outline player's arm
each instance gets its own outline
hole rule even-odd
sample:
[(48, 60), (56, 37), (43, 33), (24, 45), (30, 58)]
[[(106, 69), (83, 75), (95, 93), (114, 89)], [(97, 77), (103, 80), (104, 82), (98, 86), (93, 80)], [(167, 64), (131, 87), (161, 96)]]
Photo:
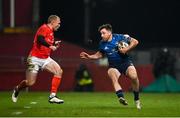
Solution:
[(51, 45), (47, 43), (44, 37), (45, 36), (39, 35), (37, 37), (37, 43), (38, 43), (44, 46), (49, 47)]
[(119, 49), (120, 52), (124, 54), (128, 52), (132, 49), (137, 46), (139, 42), (138, 41), (138, 40), (134, 38), (129, 36), (130, 35), (125, 35), (125, 36), (129, 41), (129, 46), (128, 46), (125, 48), (123, 48)]
[(59, 41), (55, 41), (53, 44), (54, 46), (59, 47), (61, 42), (61, 40), (57, 40)]
[(95, 54), (89, 55), (89, 54), (85, 52), (81, 52), (80, 54), (80, 58), (87, 59), (98, 59), (103, 57), (103, 54), (99, 51), (98, 50)]
[(51, 45), (47, 43), (44, 36), (40, 35), (38, 35), (37, 38), (37, 43), (38, 43), (51, 49), (54, 51), (58, 48), (57, 47), (56, 45)]
[(139, 43), (137, 39), (130, 37), (131, 39), (130, 38), (130, 43), (128, 47), (126, 48), (128, 48), (127, 51), (129, 51), (138, 45), (138, 43)]

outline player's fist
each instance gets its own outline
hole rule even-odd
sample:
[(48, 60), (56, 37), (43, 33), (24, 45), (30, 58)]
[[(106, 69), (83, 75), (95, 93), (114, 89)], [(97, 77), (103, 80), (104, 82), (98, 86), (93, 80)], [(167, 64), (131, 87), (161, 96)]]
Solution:
[(54, 51), (58, 48), (55, 46), (49, 46), (50, 49)]
[(60, 39), (59, 41), (55, 41), (54, 45), (57, 47), (59, 47), (61, 42)]

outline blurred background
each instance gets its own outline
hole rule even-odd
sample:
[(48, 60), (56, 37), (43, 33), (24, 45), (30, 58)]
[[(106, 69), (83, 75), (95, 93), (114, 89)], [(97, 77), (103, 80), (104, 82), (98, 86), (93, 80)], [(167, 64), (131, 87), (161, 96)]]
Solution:
[[(25, 79), (26, 59), (32, 46), (34, 34), (39, 26), (47, 21), (48, 15), (55, 14), (61, 17), (61, 27), (55, 34), (56, 40), (63, 40), (59, 50), (52, 54), (52, 58), (56, 60), (62, 67), (64, 71), (63, 79), (60, 89), (62, 91), (114, 91), (110, 80), (107, 75), (107, 59), (105, 58), (95, 61), (86, 61), (79, 58), (79, 53), (82, 51), (86, 51), (89, 53), (97, 52), (100, 39), (100, 35), (97, 30), (100, 25), (107, 23), (112, 24), (114, 33), (123, 33), (128, 34), (132, 37), (136, 38), (140, 43), (130, 54), (134, 59), (134, 63), (137, 69), (141, 86), (141, 91), (146, 92), (180, 92), (180, 42), (178, 37), (180, 22), (180, 0), (150, 0), (146, 1), (142, 0), (135, 1), (131, 0), (75, 0), (73, 1), (65, 0), (0, 0), (0, 91), (5, 91), (12, 90), (16, 84)], [(50, 88), (51, 77), (52, 75), (45, 72), (40, 72), (37, 82), (33, 87), (29, 88), (29, 90), (36, 91), (48, 91)], [(125, 91), (131, 91), (130, 81), (124, 77), (120, 81)], [(85, 70), (87, 72), (78, 72)], [(86, 78), (81, 81), (80, 78)]]

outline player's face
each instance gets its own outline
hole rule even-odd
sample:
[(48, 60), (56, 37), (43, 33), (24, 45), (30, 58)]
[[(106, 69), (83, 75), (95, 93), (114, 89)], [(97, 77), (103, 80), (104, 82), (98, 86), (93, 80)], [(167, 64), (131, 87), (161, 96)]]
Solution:
[(54, 31), (57, 31), (60, 26), (61, 20), (60, 22), (60, 18), (56, 18), (58, 19), (54, 20), (52, 24), (53, 24), (53, 27)]
[(101, 38), (105, 41), (107, 41), (111, 39), (112, 32), (104, 28), (100, 30), (101, 36)]

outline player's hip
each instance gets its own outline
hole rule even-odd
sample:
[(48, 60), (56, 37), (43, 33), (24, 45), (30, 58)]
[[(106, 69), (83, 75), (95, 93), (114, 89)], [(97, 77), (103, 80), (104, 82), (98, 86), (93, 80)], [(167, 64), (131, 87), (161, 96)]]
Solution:
[(132, 60), (128, 59), (130, 60), (128, 60), (121, 62), (122, 61), (112, 63), (111, 61), (109, 64), (109, 68), (114, 68), (118, 69), (118, 71), (124, 74), (126, 74), (126, 70), (127, 70), (129, 66), (134, 66)]
[(44, 68), (45, 66), (46, 65), (52, 61), (54, 60), (49, 57), (44, 59), (45, 58), (39, 58), (35, 56), (30, 56), (32, 55), (28, 56), (27, 61), (27, 69), (30, 71), (37, 73), (39, 70)]
[(45, 59), (49, 57), (51, 52), (51, 50), (43, 50), (37, 49), (33, 49), (31, 50), (29, 55), (31, 56), (35, 56), (36, 57)]

